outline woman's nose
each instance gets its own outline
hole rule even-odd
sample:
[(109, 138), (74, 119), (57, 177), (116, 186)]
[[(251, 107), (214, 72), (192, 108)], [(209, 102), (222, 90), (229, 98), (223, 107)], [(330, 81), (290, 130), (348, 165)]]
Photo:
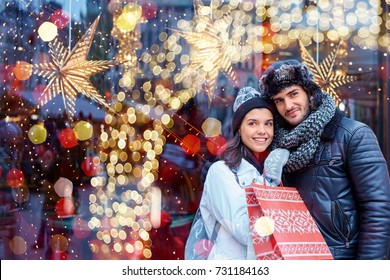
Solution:
[(266, 132), (265, 127), (264, 125), (259, 125), (257, 129), (257, 133), (262, 134), (264, 134)]

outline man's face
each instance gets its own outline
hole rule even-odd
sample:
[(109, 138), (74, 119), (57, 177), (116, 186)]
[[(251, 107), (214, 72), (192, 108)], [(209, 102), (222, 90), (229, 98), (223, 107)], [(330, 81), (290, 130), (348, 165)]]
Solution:
[(287, 121), (290, 125), (295, 126), (302, 122), (309, 112), (309, 99), (308, 94), (304, 91), (302, 87), (298, 85), (294, 85), (284, 89), (277, 94), (272, 98), (280, 115)]

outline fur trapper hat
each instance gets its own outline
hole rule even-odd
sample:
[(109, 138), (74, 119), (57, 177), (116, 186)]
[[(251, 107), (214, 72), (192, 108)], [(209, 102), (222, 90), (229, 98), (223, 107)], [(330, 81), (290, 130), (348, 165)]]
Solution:
[(300, 85), (305, 91), (309, 95), (311, 107), (313, 109), (317, 109), (321, 105), (322, 101), (321, 89), (319, 85), (314, 82), (314, 76), (307, 66), (296, 60), (285, 60), (283, 61), (278, 61), (274, 63), (265, 70), (259, 81), (259, 90), (264, 93), (265, 97), (270, 99), (282, 90), (293, 85)]

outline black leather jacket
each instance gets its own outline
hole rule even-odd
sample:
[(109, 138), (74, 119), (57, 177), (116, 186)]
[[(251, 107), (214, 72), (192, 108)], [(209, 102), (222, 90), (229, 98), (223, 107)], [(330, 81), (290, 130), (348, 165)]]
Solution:
[(388, 168), (373, 131), (367, 125), (336, 114), (329, 124), (325, 128), (320, 146), (317, 150), (313, 162), (305, 168), (290, 174), (285, 174), (285, 185), (297, 187), (309, 210), (315, 219), (335, 259), (388, 259), (390, 251), (390, 186)]

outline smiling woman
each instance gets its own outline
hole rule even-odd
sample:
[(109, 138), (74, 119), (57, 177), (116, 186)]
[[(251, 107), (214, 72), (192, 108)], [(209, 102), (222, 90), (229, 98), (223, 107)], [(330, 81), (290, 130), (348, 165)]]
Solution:
[[(265, 182), (263, 175), (264, 161), (267, 156), (274, 133), (274, 106), (252, 87), (244, 87), (239, 92), (235, 100), (233, 111), (232, 127), (234, 136), (224, 147), (225, 152), (220, 155), (220, 160), (210, 166), (208, 171), (200, 204), (199, 213), (191, 231), (186, 246), (186, 259), (197, 259), (201, 257), (207, 259), (256, 259), (253, 242), (250, 236), (250, 228), (245, 195), (245, 187), (254, 182)], [(208, 246), (198, 246), (206, 240), (198, 240), (200, 220), (203, 220), (204, 229), (207, 234)]]
[(263, 152), (267, 150), (271, 143), (273, 138), (274, 132), (274, 122), (272, 112), (267, 109), (263, 108), (254, 108), (246, 114), (243, 120), (239, 129), (241, 140), (245, 146), (249, 148), (257, 159), (260, 159)]

